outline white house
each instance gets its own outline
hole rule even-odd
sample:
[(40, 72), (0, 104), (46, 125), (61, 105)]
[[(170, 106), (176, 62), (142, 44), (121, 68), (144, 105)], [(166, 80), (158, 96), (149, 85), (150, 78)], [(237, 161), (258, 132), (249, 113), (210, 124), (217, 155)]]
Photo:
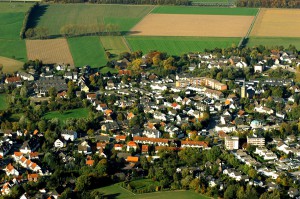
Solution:
[(15, 176), (19, 176), (19, 172), (10, 164), (8, 164), (3, 170), (5, 171), (7, 176), (11, 175)]
[(69, 140), (74, 141), (76, 138), (77, 140), (77, 132), (76, 131), (68, 130), (64, 130), (61, 135), (65, 140)]
[(57, 139), (54, 143), (54, 147), (57, 148), (62, 148), (66, 146), (66, 144), (65, 140), (61, 139)]

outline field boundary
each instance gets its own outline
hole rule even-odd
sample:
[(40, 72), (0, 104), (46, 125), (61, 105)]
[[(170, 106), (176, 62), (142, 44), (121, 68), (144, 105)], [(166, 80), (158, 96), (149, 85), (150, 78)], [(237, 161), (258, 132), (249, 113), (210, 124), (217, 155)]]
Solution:
[(122, 39), (124, 43), (130, 52), (133, 52), (133, 50), (128, 42), (124, 36), (122, 36)]
[(250, 35), (254, 26), (259, 15), (261, 10), (261, 8), (259, 8), (257, 13), (254, 18), (251, 25), (250, 26), (247, 33), (245, 37), (248, 38)]

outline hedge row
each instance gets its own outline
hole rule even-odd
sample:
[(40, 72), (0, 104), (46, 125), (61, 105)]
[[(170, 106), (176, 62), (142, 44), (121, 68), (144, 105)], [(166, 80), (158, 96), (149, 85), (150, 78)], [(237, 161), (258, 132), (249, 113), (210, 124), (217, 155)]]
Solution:
[(28, 27), (29, 23), (29, 19), (33, 11), (39, 7), (39, 3), (36, 2), (36, 3), (31, 6), (25, 14), (24, 21), (23, 19), (23, 23), (20, 33), (20, 38), (23, 39), (25, 38), (25, 33)]

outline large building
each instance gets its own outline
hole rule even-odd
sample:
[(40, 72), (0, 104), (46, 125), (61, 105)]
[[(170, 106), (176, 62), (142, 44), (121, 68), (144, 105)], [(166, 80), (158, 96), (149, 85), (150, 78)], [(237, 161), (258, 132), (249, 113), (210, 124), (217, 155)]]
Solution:
[(262, 147), (265, 146), (265, 138), (263, 137), (259, 137), (247, 136), (247, 144), (254, 145), (254, 146), (258, 146)]
[(221, 90), (219, 91), (227, 90), (227, 85), (219, 82), (217, 80), (205, 77), (190, 77), (186, 78), (178, 78), (176, 82), (176, 87), (180, 87), (195, 86), (203, 86), (208, 87), (215, 90)]
[(239, 147), (239, 137), (232, 137), (226, 136), (225, 139), (225, 146), (227, 150), (237, 150)]

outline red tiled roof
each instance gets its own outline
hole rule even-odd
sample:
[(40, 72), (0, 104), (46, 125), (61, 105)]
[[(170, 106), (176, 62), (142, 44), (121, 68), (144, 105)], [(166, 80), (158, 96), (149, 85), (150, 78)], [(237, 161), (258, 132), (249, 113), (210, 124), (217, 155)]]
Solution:
[(145, 141), (154, 142), (159, 143), (157, 142), (164, 143), (168, 143), (169, 140), (168, 139), (158, 138), (151, 138), (143, 137), (135, 136), (137, 137), (133, 137), (133, 141), (137, 142), (140, 141)]
[(92, 166), (94, 164), (94, 160), (87, 160), (86, 163), (86, 165)]
[(195, 145), (199, 146), (208, 147), (208, 143), (203, 141), (181, 141), (181, 145)]
[(22, 157), (22, 153), (20, 152), (14, 152), (14, 156), (20, 157), (21, 155)]
[(125, 135), (118, 135), (114, 138), (118, 141), (120, 140), (124, 140), (125, 141), (127, 136)]
[(11, 164), (11, 163), (7, 165), (6, 168), (9, 172), (13, 170), (14, 170), (14, 168)]
[(139, 160), (139, 158), (138, 157), (128, 156), (126, 160), (128, 162), (138, 162)]
[(11, 83), (20, 82), (21, 80), (21, 78), (19, 77), (8, 77), (7, 79), (6, 77), (6, 82)]
[(137, 145), (135, 142), (131, 141), (130, 140), (127, 144), (127, 146), (136, 147)]
[(142, 152), (148, 152), (149, 150), (149, 146), (147, 145), (142, 145)]

